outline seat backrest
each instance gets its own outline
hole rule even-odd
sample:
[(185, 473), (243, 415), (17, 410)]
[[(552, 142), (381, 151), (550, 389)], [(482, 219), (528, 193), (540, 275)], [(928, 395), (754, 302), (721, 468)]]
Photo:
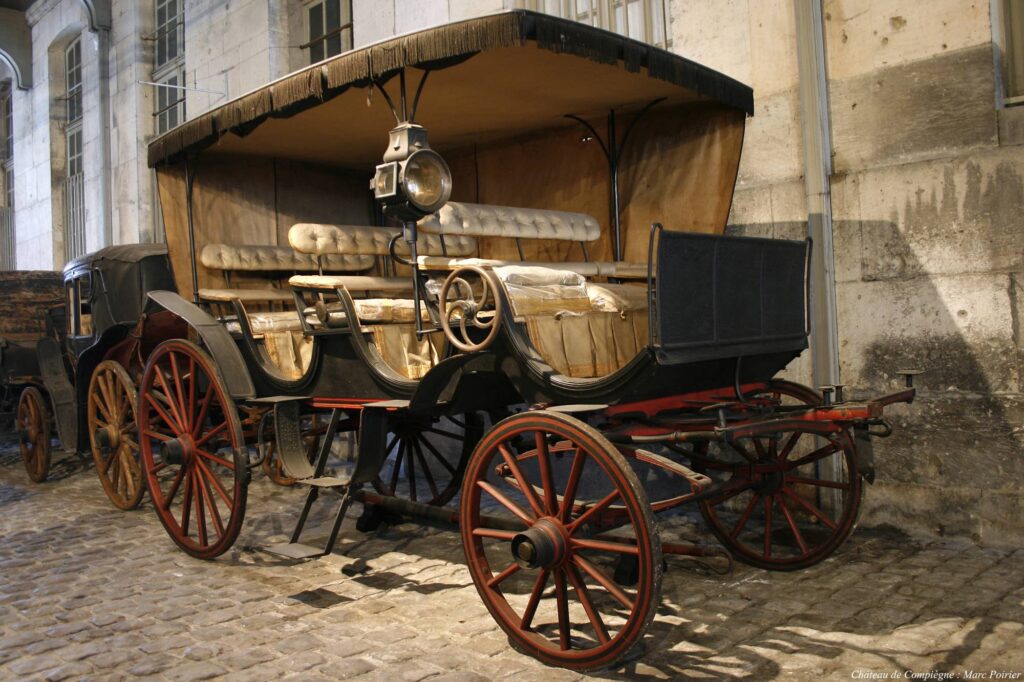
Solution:
[[(391, 240), (401, 232), (394, 228), (382, 227), (303, 223), (292, 225), (289, 231), (289, 242), (296, 251), (315, 256), (343, 255), (348, 256), (388, 256)], [(470, 256), (476, 252), (476, 240), (471, 236), (455, 235), (441, 239), (438, 235), (420, 233), (417, 242), (418, 255), (447, 255), (455, 257)], [(395, 248), (399, 255), (408, 256), (408, 246), (401, 238)]]
[(521, 239), (546, 239), (582, 242), (593, 242), (600, 238), (600, 226), (597, 220), (591, 216), (582, 213), (455, 202), (449, 202), (436, 213), (421, 219), (418, 224), (423, 231), (448, 237), (460, 235), (478, 237), (504, 237)]
[[(259, 245), (235, 245), (214, 243), (205, 245), (200, 255), (200, 261), (206, 268), (229, 271), (266, 272), (290, 272), (309, 273), (318, 272), (320, 264), (314, 255), (299, 252), (287, 246)], [(374, 264), (374, 256), (355, 254), (330, 254), (321, 259), (324, 272), (361, 272), (371, 269)]]

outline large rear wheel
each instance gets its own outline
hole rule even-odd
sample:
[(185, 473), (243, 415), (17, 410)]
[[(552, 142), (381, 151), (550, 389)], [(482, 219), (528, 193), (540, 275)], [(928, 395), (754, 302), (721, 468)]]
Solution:
[(107, 496), (116, 507), (125, 510), (137, 508), (144, 494), (145, 486), (139, 457), (138, 432), (136, 413), (137, 395), (134, 382), (120, 363), (108, 360), (101, 363), (92, 374), (89, 387), (87, 415), (91, 450), (99, 479)]
[[(579, 670), (589, 670), (615, 663), (641, 639), (659, 604), (662, 569), (661, 548), (650, 507), (639, 480), (617, 449), (592, 427), (561, 413), (537, 411), (518, 414), (499, 422), (481, 441), (468, 464), (461, 495), (461, 534), (470, 572), (481, 598), (514, 647), (546, 663)], [(638, 579), (634, 586), (620, 586), (611, 577), (622, 556), (636, 560)], [(612, 503), (626, 508), (620, 527), (606, 534), (594, 523)]]
[(209, 355), (192, 342), (176, 339), (161, 343), (150, 356), (140, 385), (138, 414), (141, 452), (146, 479), (158, 517), (175, 543), (187, 553), (198, 558), (211, 559), (225, 552), (236, 540), (244, 519), (249, 472), (247, 452), (235, 403), (228, 393), (224, 381)]
[(28, 476), (33, 482), (40, 483), (46, 480), (49, 471), (51, 450), (51, 423), (45, 399), (38, 388), (31, 386), (24, 389), (19, 400), (16, 417), (20, 443), (20, 451)]

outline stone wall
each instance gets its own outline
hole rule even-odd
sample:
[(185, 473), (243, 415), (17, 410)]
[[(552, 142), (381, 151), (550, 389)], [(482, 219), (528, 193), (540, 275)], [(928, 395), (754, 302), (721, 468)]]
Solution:
[[(895, 390), (897, 368), (922, 367), (921, 396), (913, 405), (895, 410), (896, 435), (877, 444), (878, 480), (867, 492), (862, 524), (889, 523), (911, 531), (968, 536), (997, 544), (1024, 540), (1024, 453), (1022, 433), (1020, 302), (1024, 268), (1024, 232), (1018, 223), (1024, 212), (1024, 157), (1020, 143), (1023, 110), (1000, 109), (989, 4), (942, 1), (877, 3), (845, 0), (825, 3), (825, 30), (834, 168), (831, 180), (842, 379), (856, 396)], [(790, 1), (722, 0), (713, 4), (673, 2), (674, 49), (753, 85), (757, 110), (749, 125), (730, 227), (735, 231), (780, 236), (802, 234), (805, 214), (793, 9)], [(810, 381), (807, 360), (788, 370), (796, 380)]]

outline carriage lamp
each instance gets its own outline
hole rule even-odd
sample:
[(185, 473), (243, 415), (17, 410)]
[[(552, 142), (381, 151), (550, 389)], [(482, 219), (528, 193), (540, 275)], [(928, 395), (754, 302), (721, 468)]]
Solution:
[(449, 199), (452, 186), (451, 172), (442, 156), (431, 149), (427, 140), (427, 132), (423, 127), (412, 123), (403, 123), (390, 132), (389, 144), (383, 158), (384, 163), (377, 166), (372, 185), (375, 199), (381, 203), (384, 213), (405, 223), (416, 221), (439, 210)]

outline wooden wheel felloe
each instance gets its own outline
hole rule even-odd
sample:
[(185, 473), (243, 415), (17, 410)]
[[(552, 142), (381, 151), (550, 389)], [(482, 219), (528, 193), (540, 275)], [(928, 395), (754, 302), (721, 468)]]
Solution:
[(444, 505), (453, 498), (461, 483), (466, 464), (481, 434), (481, 425), (476, 416), (471, 414), (438, 422), (429, 417), (406, 419), (397, 424), (389, 437), (386, 449), (388, 456), (377, 479), (372, 483), (379, 493), (436, 506)]
[[(639, 480), (620, 453), (599, 432), (576, 419), (560, 413), (540, 411), (517, 414), (499, 423), (485, 436), (471, 457), (462, 488), (460, 520), (463, 545), (474, 583), (487, 608), (518, 649), (546, 663), (586, 671), (616, 662), (641, 639), (659, 604), (662, 569), (660, 542), (647, 499)], [(591, 522), (614, 503), (627, 509), (620, 527), (609, 533), (598, 533)], [(612, 578), (617, 561), (624, 556), (636, 560), (638, 579), (634, 586), (618, 586)]]
[(50, 419), (45, 399), (38, 388), (31, 386), (24, 389), (19, 400), (16, 416), (16, 424), (19, 435), (21, 456), (30, 479), (38, 483), (45, 481), (49, 472), (51, 449), (51, 430)]
[(138, 506), (144, 494), (145, 488), (139, 456), (138, 435), (136, 412), (137, 395), (133, 381), (120, 363), (108, 360), (101, 363), (91, 377), (88, 395), (87, 417), (90, 445), (98, 476), (106, 494), (113, 504), (120, 509), (129, 510)]
[(240, 531), (244, 517), (249, 476), (247, 452), (236, 407), (218, 370), (207, 353), (190, 341), (175, 339), (163, 343), (154, 350), (147, 363), (139, 389), (138, 421), (143, 468), (157, 515), (171, 537), (186, 553), (199, 558), (214, 558), (230, 548)]
[[(742, 448), (757, 461), (752, 465), (736, 451), (726, 452), (729, 446), (715, 446), (718, 450), (711, 459), (727, 462), (707, 474), (713, 477), (731, 476), (732, 480), (745, 483), (742, 490), (700, 502), (700, 509), (715, 536), (739, 560), (758, 567), (775, 570), (795, 570), (808, 567), (825, 559), (842, 544), (855, 527), (863, 494), (862, 478), (858, 469), (853, 438), (847, 429), (826, 439), (797, 428), (771, 435), (740, 442), (733, 449)], [(786, 382), (773, 382), (765, 391), (750, 397), (770, 397), (783, 406), (817, 403), (817, 394), (811, 389)]]

